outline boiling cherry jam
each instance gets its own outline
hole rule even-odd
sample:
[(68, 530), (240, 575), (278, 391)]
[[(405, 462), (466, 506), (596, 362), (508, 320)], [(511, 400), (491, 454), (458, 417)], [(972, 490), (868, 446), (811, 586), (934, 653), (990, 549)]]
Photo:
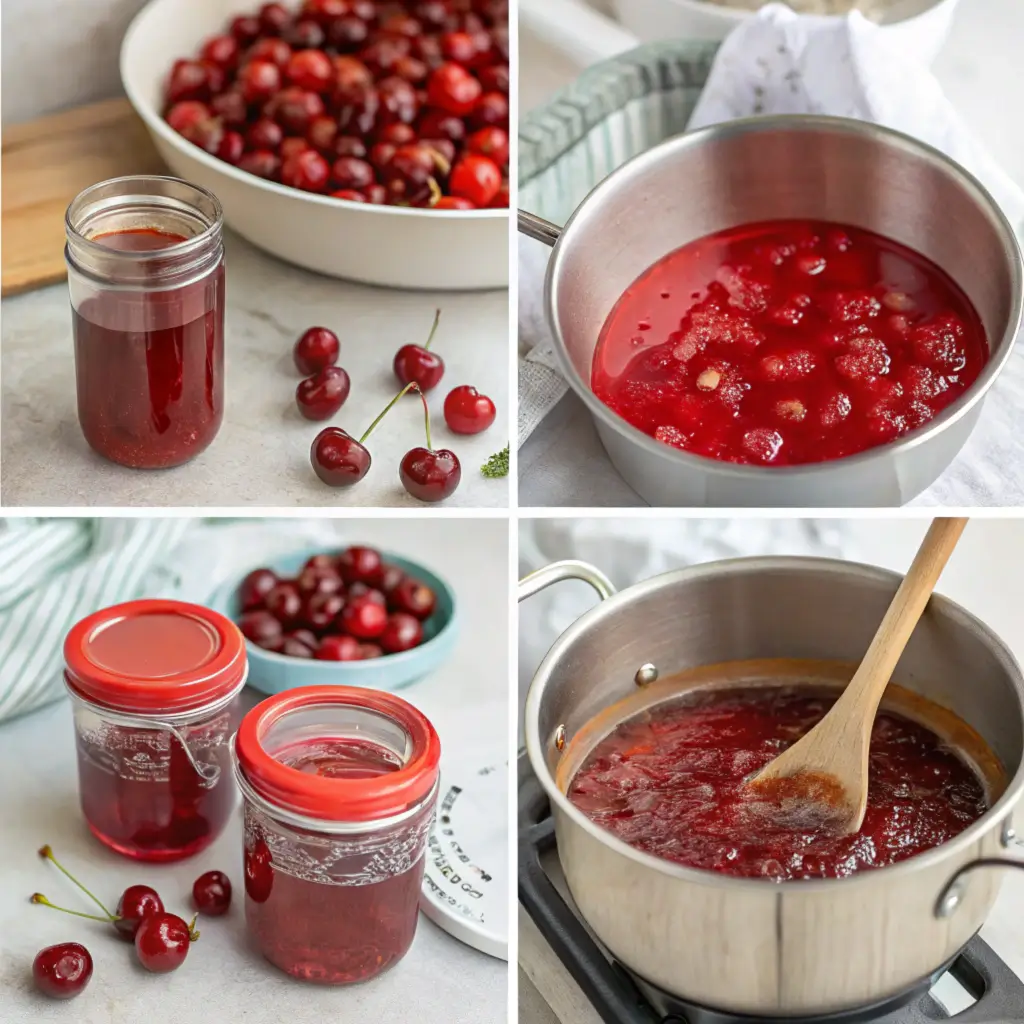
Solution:
[(596, 395), (629, 423), (665, 444), (699, 455), (730, 462), (775, 466), (818, 462), (851, 455), (891, 441), (927, 423), (969, 388), (988, 359), (988, 344), (979, 316), (964, 293), (939, 267), (912, 250), (867, 230), (816, 221), (774, 221), (738, 227), (688, 243), (650, 268), (623, 294), (604, 326), (594, 356), (591, 384)]
[(592, 751), (570, 784), (567, 796), (588, 817), (634, 848), (684, 865), (737, 876), (776, 880), (841, 877), (902, 861), (951, 840), (989, 809), (985, 791), (977, 775), (930, 730), (896, 714), (879, 714), (871, 738), (868, 807), (862, 828), (856, 834), (838, 837), (820, 824), (805, 831), (779, 823), (776, 809), (760, 801), (743, 783), (819, 722), (835, 701), (791, 688), (758, 688), (702, 693), (662, 704), (621, 724)]
[(293, 977), (324, 984), (347, 984), (367, 980), (388, 969), (407, 953), (415, 935), (427, 837), (434, 815), (440, 745), (433, 727), (414, 707), (391, 694), (338, 686), (297, 688), (262, 702), (245, 717), (236, 740), (237, 776), (245, 798), (245, 854), (246, 922), (257, 947), (270, 962)]
[[(67, 257), (71, 292), (79, 422), (86, 440), (98, 454), (132, 468), (166, 468), (186, 462), (204, 450), (214, 439), (223, 418), (224, 317), (225, 285), (219, 206), (211, 195), (175, 179), (150, 178), (101, 183), (79, 196), (69, 209)], [(150, 218), (153, 226), (130, 226)]]
[(246, 676), (245, 643), (235, 624), (210, 609), (175, 601), (136, 601), (101, 610), (76, 624), (65, 639), (66, 684), (73, 703), (81, 807), (89, 828), (100, 841), (125, 856), (147, 861), (171, 861), (191, 856), (208, 846), (225, 827), (235, 801), (229, 743), (238, 721), (237, 697)]

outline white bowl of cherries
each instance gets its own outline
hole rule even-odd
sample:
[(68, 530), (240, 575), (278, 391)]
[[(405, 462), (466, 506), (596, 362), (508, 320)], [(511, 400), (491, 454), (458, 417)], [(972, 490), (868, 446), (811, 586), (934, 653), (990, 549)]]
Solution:
[(254, 244), (290, 262), (326, 274), (379, 285), (432, 289), (478, 289), (508, 286), (508, 230), (509, 90), (507, 0), (308, 0), (253, 8), (238, 0), (152, 0), (134, 20), (122, 44), (121, 73), (125, 91), (173, 173), (212, 190), (223, 204), (227, 224)]

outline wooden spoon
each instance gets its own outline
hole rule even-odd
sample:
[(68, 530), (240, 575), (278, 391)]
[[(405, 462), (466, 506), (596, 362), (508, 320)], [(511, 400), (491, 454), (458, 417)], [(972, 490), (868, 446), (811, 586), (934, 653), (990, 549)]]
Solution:
[(824, 804), (829, 828), (839, 835), (858, 832), (865, 816), (868, 793), (869, 746), (873, 723), (884, 692), (897, 663), (968, 520), (964, 518), (938, 518), (933, 521), (910, 568), (893, 599), (857, 671), (835, 705), (816, 726), (751, 779), (749, 786), (762, 788), (767, 796), (783, 805), (804, 804), (802, 818), (806, 819), (807, 801)]

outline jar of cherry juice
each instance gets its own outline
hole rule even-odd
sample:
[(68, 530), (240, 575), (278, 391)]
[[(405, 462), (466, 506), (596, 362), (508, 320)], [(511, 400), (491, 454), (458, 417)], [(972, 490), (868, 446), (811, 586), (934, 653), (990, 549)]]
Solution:
[(399, 961), (408, 952), (416, 929), (425, 850), (437, 800), (440, 745), (435, 729), (421, 713), (394, 694), (350, 687), (319, 686), (294, 689), (264, 701), (245, 716), (235, 742), (235, 770), (244, 805), (246, 922), (257, 946), (270, 962), (296, 978), (326, 984), (346, 984), (373, 978)]
[(139, 600), (104, 609), (76, 623), (64, 641), (65, 681), (72, 698), (78, 760), (81, 806), (89, 828), (105, 845), (133, 859), (164, 862), (186, 858), (206, 848), (223, 831), (236, 800), (230, 760), (230, 741), (239, 721), (239, 694), (245, 682), (247, 667), (244, 638), (229, 619), (204, 607), (171, 600)]
[(79, 422), (87, 442), (99, 455), (132, 468), (164, 468), (178, 465), (195, 457), (213, 441), (223, 417), (223, 391), (225, 282), (221, 205), (211, 192), (178, 179), (155, 176), (116, 178), (85, 189), (69, 206), (66, 218), (66, 255), (73, 320)]

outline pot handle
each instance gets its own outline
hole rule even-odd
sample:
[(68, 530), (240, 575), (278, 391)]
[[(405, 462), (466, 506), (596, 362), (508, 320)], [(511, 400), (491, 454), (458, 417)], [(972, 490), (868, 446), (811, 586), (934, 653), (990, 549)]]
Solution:
[(573, 579), (588, 583), (597, 593), (602, 601), (615, 595), (616, 589), (604, 573), (588, 563), (576, 560), (563, 560), (548, 565), (528, 575), (518, 582), (517, 601), (521, 602), (553, 584), (566, 580)]
[[(978, 869), (1007, 869), (1012, 868), (1024, 870), (1024, 860), (994, 857), (976, 859), (960, 867), (953, 875), (940, 894), (935, 907), (935, 916), (940, 919), (949, 918), (961, 904), (966, 886), (965, 877)], [(1008, 847), (1013, 844), (1024, 847), (1024, 841), (1018, 838), (1013, 827), (1007, 823), (1002, 836), (1003, 845)]]
[(557, 243), (562, 233), (562, 228), (549, 221), (527, 211), (519, 209), (518, 214), (518, 230), (524, 234), (551, 247)]

